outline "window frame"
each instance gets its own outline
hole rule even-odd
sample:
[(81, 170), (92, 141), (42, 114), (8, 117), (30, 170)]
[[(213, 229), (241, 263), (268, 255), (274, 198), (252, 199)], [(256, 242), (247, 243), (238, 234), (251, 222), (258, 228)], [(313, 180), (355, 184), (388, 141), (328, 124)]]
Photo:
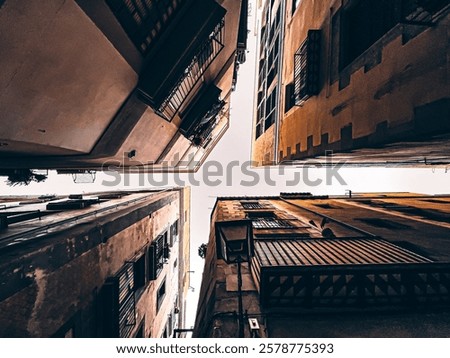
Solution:
[(156, 292), (156, 312), (158, 313), (160, 310), (166, 296), (167, 290), (166, 285), (167, 277), (164, 277), (158, 288)]

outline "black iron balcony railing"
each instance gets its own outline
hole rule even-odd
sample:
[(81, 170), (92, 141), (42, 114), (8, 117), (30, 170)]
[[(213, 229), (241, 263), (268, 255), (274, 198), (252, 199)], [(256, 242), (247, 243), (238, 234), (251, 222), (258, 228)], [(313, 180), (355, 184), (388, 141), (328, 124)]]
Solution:
[(224, 47), (224, 18), (218, 24), (207, 40), (201, 44), (192, 60), (165, 99), (157, 110), (159, 114), (168, 120), (172, 120), (186, 100), (193, 89), (210, 65), (222, 50)]

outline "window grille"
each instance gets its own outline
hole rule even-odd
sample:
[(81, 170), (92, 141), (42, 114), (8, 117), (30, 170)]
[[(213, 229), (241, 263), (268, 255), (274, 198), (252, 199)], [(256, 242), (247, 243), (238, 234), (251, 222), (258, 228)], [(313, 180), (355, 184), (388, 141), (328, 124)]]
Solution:
[(300, 106), (311, 96), (316, 95), (320, 92), (319, 84), (320, 62), (320, 41), (321, 35), (320, 30), (309, 30), (306, 40), (301, 45), (294, 56), (294, 91), (295, 105)]
[(241, 206), (242, 205), (244, 209), (263, 209), (264, 207), (263, 205), (258, 202), (241, 202)]
[(253, 228), (258, 229), (272, 229), (289, 228), (293, 228), (294, 226), (287, 220), (274, 218), (266, 217), (263, 217), (259, 218), (252, 218), (252, 222)]

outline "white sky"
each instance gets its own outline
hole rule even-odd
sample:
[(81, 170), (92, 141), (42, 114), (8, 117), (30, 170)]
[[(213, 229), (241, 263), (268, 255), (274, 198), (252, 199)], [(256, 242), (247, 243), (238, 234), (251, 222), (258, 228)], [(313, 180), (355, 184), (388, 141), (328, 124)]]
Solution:
[[(204, 261), (197, 256), (197, 247), (208, 240), (209, 230), (209, 214), (217, 196), (262, 195), (277, 195), (282, 191), (311, 192), (315, 194), (345, 194), (345, 189), (350, 189), (354, 192), (377, 192), (381, 191), (402, 192), (414, 192), (431, 194), (450, 193), (450, 167), (447, 174), (445, 168), (426, 169), (374, 168), (356, 168), (340, 169), (339, 173), (347, 185), (340, 184), (335, 179), (331, 186), (325, 183), (326, 174), (324, 169), (310, 169), (308, 173), (310, 182), (322, 178), (323, 184), (312, 187), (302, 181), (294, 187), (286, 185), (286, 181), (293, 178), (294, 172), (302, 173), (300, 168), (288, 168), (284, 176), (276, 173), (278, 169), (266, 170), (277, 184), (273, 186), (263, 182), (264, 169), (253, 170), (260, 177), (260, 184), (248, 187), (239, 185), (241, 180), (250, 181), (250, 177), (235, 167), (232, 172), (232, 179), (227, 182), (225, 176), (210, 177), (211, 180), (222, 180), (222, 185), (212, 187), (202, 182), (197, 186), (192, 186), (191, 207), (191, 270), (195, 271), (191, 276), (191, 284), (195, 289), (195, 293), (190, 295), (189, 304), (192, 306), (188, 318), (187, 327), (192, 326), (195, 315), (197, 295), (199, 291)], [(236, 160), (242, 163), (249, 160), (252, 135), (253, 97), (256, 38), (253, 31), (249, 33), (249, 51), (246, 63), (240, 67), (237, 86), (232, 98), (231, 119), (230, 127), (206, 161), (219, 161), (224, 167), (229, 163)], [(113, 178), (104, 173), (98, 173), (95, 184), (74, 184), (70, 175), (58, 175), (51, 171), (45, 183), (32, 183), (26, 187), (8, 187), (0, 177), (0, 195), (64, 194), (98, 191), (104, 190), (139, 189), (149, 188), (149, 183), (145, 179), (145, 185), (141, 186), (137, 175), (129, 175), (129, 183), (121, 182), (119, 186), (109, 187), (102, 185), (102, 181), (111, 182)], [(253, 26), (256, 7), (252, 0), (252, 16), (249, 22), (249, 27)], [(200, 181), (205, 173), (204, 166), (193, 177)], [(172, 175), (167, 174), (170, 186), (175, 185)], [(189, 186), (188, 174), (179, 175)]]

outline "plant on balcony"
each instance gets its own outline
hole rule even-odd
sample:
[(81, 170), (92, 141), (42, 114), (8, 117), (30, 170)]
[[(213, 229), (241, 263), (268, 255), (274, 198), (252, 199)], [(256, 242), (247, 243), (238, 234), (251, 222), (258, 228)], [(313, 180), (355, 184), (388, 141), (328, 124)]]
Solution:
[(205, 243), (201, 244), (198, 248), (198, 255), (203, 259), (205, 259), (207, 250), (207, 245), (208, 244)]
[(42, 182), (47, 179), (47, 175), (43, 174), (39, 174), (30, 169), (9, 169), (0, 171), (0, 176), (7, 176), (7, 182), (6, 180), (7, 185), (11, 186), (24, 185), (29, 185), (32, 181), (37, 182)]

